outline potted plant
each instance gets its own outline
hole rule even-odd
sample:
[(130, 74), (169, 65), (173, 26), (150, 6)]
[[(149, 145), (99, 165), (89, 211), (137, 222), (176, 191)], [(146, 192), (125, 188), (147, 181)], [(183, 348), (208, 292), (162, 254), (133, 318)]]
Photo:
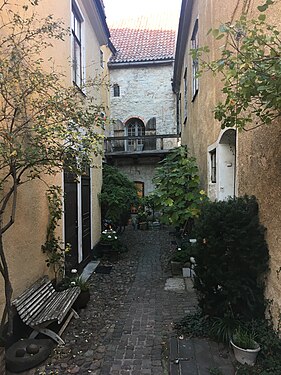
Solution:
[(77, 270), (72, 268), (71, 272), (74, 276), (69, 278), (69, 287), (73, 287), (77, 286), (79, 287), (81, 291), (78, 297), (72, 306), (76, 309), (81, 309), (86, 307), (90, 299), (90, 295), (89, 284), (87, 280), (81, 276), (77, 276)]
[(73, 306), (76, 310), (77, 309), (85, 308), (90, 299), (90, 295), (89, 284), (87, 280), (81, 276), (78, 276), (77, 273), (78, 271), (76, 269), (72, 269), (71, 271), (71, 275), (69, 278), (68, 276), (61, 280), (59, 284), (57, 286), (57, 290), (61, 291), (69, 288), (77, 286), (79, 287), (81, 291), (78, 297), (74, 303)]
[(253, 332), (249, 332), (240, 327), (234, 332), (232, 339), (230, 342), (233, 348), (234, 354), (237, 361), (242, 364), (246, 364), (252, 366), (255, 364), (256, 358), (260, 350), (260, 346), (255, 340), (255, 336)]
[(89, 285), (88, 281), (83, 278), (81, 277), (83, 276), (79, 276), (72, 280), (72, 286), (79, 286), (81, 291), (79, 295), (74, 304), (74, 308), (79, 309), (85, 308), (87, 305), (90, 299), (90, 292)]
[(110, 257), (111, 260), (116, 260), (118, 259), (118, 255), (122, 247), (121, 243), (119, 240), (117, 234), (116, 236), (116, 232), (111, 229), (108, 230), (104, 230), (101, 234), (100, 240), (98, 245), (98, 249), (100, 253), (100, 255)]
[(148, 229), (148, 213), (144, 210), (138, 212), (137, 217), (138, 226), (140, 230), (144, 230)]

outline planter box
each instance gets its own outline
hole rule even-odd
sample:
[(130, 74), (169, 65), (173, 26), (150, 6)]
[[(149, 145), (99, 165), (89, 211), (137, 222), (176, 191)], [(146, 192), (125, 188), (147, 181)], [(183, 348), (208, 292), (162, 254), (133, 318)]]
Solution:
[(139, 229), (142, 230), (147, 230), (148, 228), (148, 223), (146, 222), (140, 222), (139, 225)]

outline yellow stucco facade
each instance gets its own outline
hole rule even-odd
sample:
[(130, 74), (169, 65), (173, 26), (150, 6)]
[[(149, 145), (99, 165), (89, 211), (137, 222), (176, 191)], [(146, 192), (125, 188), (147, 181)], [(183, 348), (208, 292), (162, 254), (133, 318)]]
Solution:
[[(46, 185), (38, 180), (20, 187), (18, 194), (18, 201), (15, 222), (12, 228), (4, 234), (4, 242), (11, 279), (14, 292), (14, 298), (41, 276), (50, 272), (46, 265), (46, 257), (42, 252), (41, 247), (45, 241), (49, 213), (46, 196)], [(79, 10), (82, 26), (82, 60), (83, 80), (92, 79), (98, 82), (102, 78), (107, 77), (107, 61), (101, 62), (101, 48), (105, 51), (104, 55), (107, 59), (111, 52), (107, 45), (109, 34), (102, 12), (104, 7), (99, 0), (90, 2), (86, 0), (42, 0), (34, 8), (38, 18), (52, 14), (54, 18), (62, 20), (65, 28), (71, 29), (71, 16), (73, 4)], [(73, 84), (73, 74), (71, 66), (72, 57), (72, 37), (69, 32), (63, 41), (59, 40), (54, 41), (53, 47), (47, 49), (41, 56), (45, 61), (45, 69), (49, 68), (48, 57), (52, 57), (55, 64), (55, 70), (62, 73), (61, 81), (66, 87)], [(95, 157), (95, 168), (91, 168), (90, 175), (90, 237), (91, 249), (97, 244), (100, 236), (100, 210), (98, 198), (102, 183), (102, 157)], [(108, 113), (107, 85), (102, 85), (98, 88), (93, 86), (89, 93), (94, 96), (97, 104), (103, 104)], [(59, 173), (54, 177), (43, 177), (47, 183), (59, 185), (64, 189), (64, 178), (63, 173)], [(63, 216), (60, 226), (57, 230), (57, 235), (60, 239), (65, 240), (65, 219)], [(3, 308), (4, 302), (4, 285), (1, 277), (0, 282), (0, 313)], [(81, 184), (77, 183), (77, 196), (78, 214), (81, 210)], [(78, 249), (79, 255), (77, 259), (81, 260), (83, 256), (81, 247), (82, 241), (79, 240)], [(22, 11), (21, 7), (26, 1), (16, 1), (15, 9)], [(78, 223), (78, 232), (82, 230), (80, 226), (82, 219)]]
[[(219, 122), (214, 119), (213, 109), (222, 97), (220, 77), (208, 72), (203, 74), (197, 82), (198, 90), (194, 93), (193, 86), (192, 58), (190, 52), (195, 37), (199, 46), (209, 46), (210, 53), (203, 57), (211, 61), (220, 57), (219, 52), (224, 40), (216, 40), (207, 32), (212, 28), (218, 28), (220, 24), (238, 19), (243, 10), (250, 19), (260, 14), (256, 7), (264, 2), (256, 0), (227, 0), (183, 0), (179, 30), (173, 86), (179, 100), (180, 108), (180, 124), (182, 132), (182, 143), (188, 145), (190, 151), (196, 158), (199, 169), (202, 187), (206, 190), (211, 199), (224, 199), (228, 196), (249, 194), (257, 196), (260, 208), (260, 218), (263, 225), (267, 228), (266, 237), (270, 254), (270, 269), (267, 279), (266, 298), (273, 301), (271, 305), (271, 312), (277, 325), (281, 309), (281, 289), (279, 275), (279, 270), (281, 266), (281, 236), (279, 228), (281, 213), (281, 200), (279, 192), (281, 181), (280, 165), (281, 155), (280, 147), (281, 123), (277, 121), (267, 126), (262, 126), (254, 130), (239, 133), (232, 129), (221, 130)], [(270, 6), (266, 13), (268, 22), (281, 27), (280, 19), (281, 11), (281, 4), (277, 1), (274, 5)], [(216, 151), (216, 164), (217, 180), (212, 179), (212, 155)]]

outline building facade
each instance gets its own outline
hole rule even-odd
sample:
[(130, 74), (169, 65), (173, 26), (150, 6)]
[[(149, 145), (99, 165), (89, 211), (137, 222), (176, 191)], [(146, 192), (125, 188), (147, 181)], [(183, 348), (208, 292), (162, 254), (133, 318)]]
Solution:
[(110, 79), (111, 85), (110, 89), (111, 111), (112, 124), (109, 131), (106, 148), (106, 161), (116, 166), (132, 180), (142, 187), (142, 194), (146, 195), (153, 190), (153, 179), (155, 167), (170, 149), (176, 146), (178, 141), (178, 131), (176, 123), (175, 98), (172, 89), (171, 83), (172, 79), (176, 31), (163, 28), (158, 30), (148, 27), (145, 19), (141, 18), (132, 23), (124, 23), (118, 27), (110, 29), (111, 39), (116, 49), (116, 53), (111, 58), (109, 62)]
[[(222, 98), (222, 83), (219, 75), (214, 76), (211, 72), (204, 72), (199, 78), (196, 74), (199, 62), (193, 59), (190, 50), (198, 47), (208, 46), (210, 50), (207, 58), (211, 61), (220, 58), (220, 50), (225, 40), (217, 40), (208, 32), (211, 28), (216, 29), (223, 23), (236, 21), (244, 13), (249, 18), (256, 18), (260, 13), (256, 7), (261, 3), (255, 0), (239, 1), (225, 1), (183, 0), (179, 26), (173, 83), (173, 87), (178, 99), (179, 117), (179, 124), (182, 134), (182, 143), (188, 145), (192, 154), (197, 160), (202, 186), (207, 192), (211, 199), (223, 200), (230, 196), (253, 195), (257, 197), (260, 208), (260, 218), (263, 224), (267, 228), (266, 237), (270, 253), (270, 269), (267, 280), (266, 298), (272, 301), (271, 311), (277, 324), (281, 309), (281, 291), (279, 279), (279, 273), (281, 262), (280, 248), (281, 238), (278, 228), (279, 219), (281, 214), (281, 200), (279, 196), (279, 188), (281, 181), (281, 176), (279, 167), (280, 157), (280, 148), (277, 144), (281, 134), (281, 123), (277, 120), (272, 124), (247, 131), (237, 132), (235, 128), (227, 128), (222, 130), (219, 122), (215, 120), (213, 111), (215, 106)], [(266, 14), (268, 23), (280, 27), (281, 5), (277, 3), (268, 8)]]
[[(64, 0), (60, 1), (52, 0), (41, 0), (37, 6), (29, 6), (28, 11), (19, 7), (19, 3), (10, 5), (19, 12), (35, 12), (37, 19), (43, 18), (50, 14), (56, 19), (63, 20), (63, 27), (72, 31), (62, 40), (54, 40), (52, 46), (43, 51), (41, 55), (46, 72), (50, 68), (48, 58), (52, 56), (56, 72), (61, 74), (61, 83), (66, 87), (74, 85), (80, 91), (82, 96), (86, 97), (88, 92), (95, 98), (97, 104), (108, 108), (108, 95), (104, 86), (100, 86), (99, 90), (94, 86), (87, 92), (83, 91), (82, 86), (88, 80), (107, 76), (107, 61), (103, 61), (110, 55), (113, 48), (109, 39), (109, 31), (106, 23), (103, 4), (102, 0)], [(37, 179), (28, 183), (19, 189), (17, 212), (14, 225), (4, 236), (4, 244), (7, 251), (7, 259), (15, 297), (40, 277), (48, 273), (53, 277), (51, 269), (46, 266), (46, 257), (41, 248), (45, 242), (49, 217), (49, 212), (46, 194), (46, 185)], [(89, 168), (82, 177), (78, 179), (69, 173), (57, 173), (54, 177), (47, 176), (44, 180), (50, 185), (56, 185), (61, 187), (65, 198), (63, 202), (63, 215), (60, 225), (56, 230), (57, 237), (65, 244), (69, 243), (71, 247), (70, 266), (81, 270), (88, 261), (90, 257), (91, 250), (100, 239), (100, 211), (98, 195), (101, 189), (102, 179), (101, 168)], [(0, 310), (4, 303), (4, 293), (3, 280), (0, 279)], [(95, 160), (96, 165), (100, 167), (103, 159), (97, 156)], [(25, 5), (26, 1), (20, 1), (21, 5)]]

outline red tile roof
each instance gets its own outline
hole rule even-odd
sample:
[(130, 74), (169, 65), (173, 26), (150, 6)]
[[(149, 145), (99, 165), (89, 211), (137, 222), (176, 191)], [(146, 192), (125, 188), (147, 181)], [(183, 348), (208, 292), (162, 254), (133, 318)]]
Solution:
[(162, 23), (162, 26), (156, 24), (157, 29), (154, 29), (149, 19), (143, 17), (132, 22), (132, 20), (120, 23), (120, 26), (110, 28), (111, 40), (117, 51), (115, 55), (110, 59), (110, 63), (142, 62), (165, 60), (169, 60), (174, 58), (176, 41), (176, 30), (165, 29), (166, 26)]

